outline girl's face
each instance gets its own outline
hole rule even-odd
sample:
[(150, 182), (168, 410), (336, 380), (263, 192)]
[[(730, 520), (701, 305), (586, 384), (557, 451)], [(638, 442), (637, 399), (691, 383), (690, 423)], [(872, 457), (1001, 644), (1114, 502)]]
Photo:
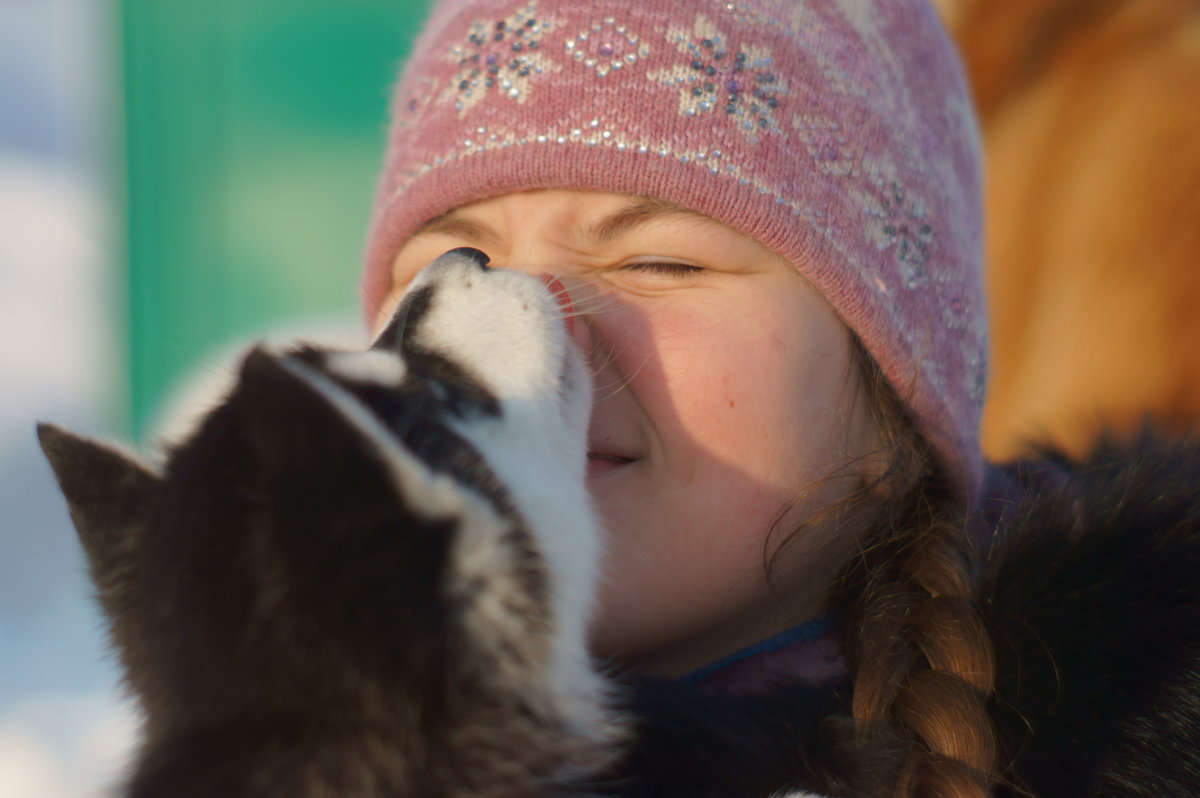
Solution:
[(775, 583), (787, 586), (786, 600), (768, 584), (764, 566), (780, 540), (803, 521), (847, 494), (878, 461), (879, 437), (858, 388), (848, 331), (831, 308), (784, 258), (719, 222), (666, 204), (627, 195), (563, 190), (517, 193), (464, 206), (429, 223), (402, 248), (394, 263), (394, 286), (380, 323), (418, 269), (451, 247), (474, 246), (489, 254), (493, 266), (554, 275), (568, 288), (578, 317), (573, 336), (594, 367), (594, 408), (589, 431), (589, 487), (608, 530), (608, 554), (593, 633), (593, 648), (656, 676), (678, 676), (820, 611), (834, 573), (854, 549), (849, 535), (834, 536), (828, 524), (809, 526), (776, 562)]

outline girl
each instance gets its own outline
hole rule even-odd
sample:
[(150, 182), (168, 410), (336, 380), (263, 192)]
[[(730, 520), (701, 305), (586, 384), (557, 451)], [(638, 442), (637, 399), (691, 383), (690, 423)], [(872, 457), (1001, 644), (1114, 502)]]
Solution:
[(718, 694), (763, 693), (786, 683), (849, 683), (859, 728), (903, 743), (896, 794), (987, 795), (999, 772), (994, 724), (985, 702), (993, 685), (993, 644), (972, 601), (973, 558), (984, 548), (963, 520), (982, 511), (984, 467), (976, 439), (985, 379), (986, 326), (981, 291), (979, 152), (974, 118), (958, 61), (930, 6), (911, 0), (447, 0), (437, 5), (395, 92), (393, 126), (370, 237), (364, 281), (365, 311), (378, 326), (416, 270), (451, 247), (484, 249), (495, 266), (551, 275), (561, 281), (577, 311), (573, 336), (592, 364), (597, 394), (589, 434), (589, 488), (609, 532), (609, 554), (593, 634), (594, 651), (648, 676), (679, 679)]

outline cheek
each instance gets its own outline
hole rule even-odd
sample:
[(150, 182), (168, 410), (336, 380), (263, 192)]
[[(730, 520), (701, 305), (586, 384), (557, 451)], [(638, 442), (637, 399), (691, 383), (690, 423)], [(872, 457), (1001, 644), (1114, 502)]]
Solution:
[[(637, 482), (624, 483), (600, 501), (612, 520), (610, 578), (601, 595), (600, 637), (635, 650), (667, 644), (719, 624), (761, 613), (771, 598), (762, 572), (768, 536), (785, 509), (836, 460), (837, 403), (841, 396), (847, 353), (836, 322), (819, 316), (812, 325), (802, 322), (809, 309), (773, 299), (749, 307), (729, 301), (675, 307), (665, 304), (613, 330), (625, 335), (613, 350), (620, 353), (613, 361), (626, 379), (655, 439), (657, 458)], [(793, 509), (801, 517), (829, 498), (822, 492)]]
[(771, 491), (792, 490), (805, 478), (803, 459), (809, 455), (821, 417), (831, 402), (817, 367), (808, 358), (807, 348), (796, 343), (796, 323), (779, 308), (769, 308), (728, 321), (715, 313), (703, 319), (675, 319), (670, 327), (661, 330), (660, 365), (665, 395), (664, 406), (675, 416), (674, 441), (664, 441), (664, 447), (677, 446), (680, 455), (734, 466), (746, 476), (743, 484), (757, 486), (756, 492), (747, 488), (746, 502), (757, 502)]
[(666, 415), (667, 408), (685, 412), (690, 416), (722, 418), (754, 403), (763, 404), (763, 389), (773, 377), (777, 382), (786, 354), (780, 336), (770, 333), (749, 335), (739, 330), (745, 320), (724, 318), (719, 307), (699, 306), (636, 308), (612, 317), (608, 336), (613, 354), (612, 361), (646, 410)]

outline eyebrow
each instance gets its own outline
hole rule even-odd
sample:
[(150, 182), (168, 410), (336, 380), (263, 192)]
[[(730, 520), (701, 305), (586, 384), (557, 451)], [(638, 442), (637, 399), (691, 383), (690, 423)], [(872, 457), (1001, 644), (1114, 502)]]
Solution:
[[(683, 215), (711, 222), (710, 217), (671, 202), (650, 198), (638, 198), (629, 205), (581, 229), (581, 236), (591, 244), (597, 246), (609, 243), (636, 228), (662, 217), (670, 215)], [(445, 234), (482, 244), (494, 244), (500, 241), (500, 235), (489, 225), (460, 216), (459, 209), (454, 209), (433, 219), (418, 229), (414, 235), (431, 234)]]
[(413, 236), (429, 234), (442, 234), (464, 239), (475, 243), (494, 244), (499, 240), (498, 234), (488, 225), (458, 216), (458, 210), (454, 209), (431, 220), (417, 230)]

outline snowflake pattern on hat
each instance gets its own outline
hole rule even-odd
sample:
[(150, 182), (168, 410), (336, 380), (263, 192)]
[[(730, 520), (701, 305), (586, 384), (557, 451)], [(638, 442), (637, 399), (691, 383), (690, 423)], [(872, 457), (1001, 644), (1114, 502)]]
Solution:
[(792, 126), (799, 138), (804, 144), (813, 161), (823, 173), (832, 176), (857, 176), (858, 170), (859, 152), (837, 120), (809, 113), (803, 113), (792, 116)]
[(541, 46), (543, 37), (555, 29), (555, 19), (538, 18), (536, 0), (532, 0), (502, 19), (485, 18), (471, 20), (463, 43), (456, 44), (446, 53), (445, 61), (459, 66), (438, 98), (439, 103), (453, 102), (460, 118), (465, 115), (477, 104), (492, 94), (523, 104), (529, 100), (534, 78), (544, 73), (561, 71), (561, 67), (546, 54)]
[(872, 176), (874, 190), (858, 193), (867, 217), (865, 221), (868, 234), (880, 251), (890, 253), (897, 265), (902, 287), (910, 291), (928, 286), (930, 278), (924, 266), (931, 256), (934, 234), (926, 204), (917, 194), (903, 185), (895, 168), (891, 166)]
[(708, 113), (723, 114), (747, 139), (756, 140), (760, 133), (780, 131), (775, 112), (787, 92), (786, 83), (772, 68), (772, 50), (767, 46), (747, 43), (733, 46), (728, 38), (707, 15), (698, 14), (690, 30), (671, 26), (664, 37), (685, 57), (678, 65), (647, 72), (648, 79), (679, 89), (678, 113), (686, 118)]

